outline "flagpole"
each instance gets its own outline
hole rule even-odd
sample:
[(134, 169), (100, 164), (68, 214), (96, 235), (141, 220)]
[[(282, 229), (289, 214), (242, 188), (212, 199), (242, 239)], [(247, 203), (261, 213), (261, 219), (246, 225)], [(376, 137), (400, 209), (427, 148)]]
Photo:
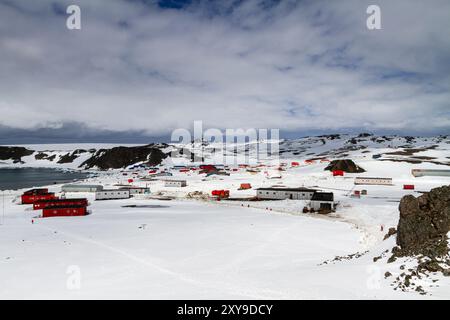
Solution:
[(2, 220), (0, 224), (1, 225), (3, 225), (4, 221), (5, 211), (5, 190), (3, 190), (2, 193), (3, 202), (2, 207)]

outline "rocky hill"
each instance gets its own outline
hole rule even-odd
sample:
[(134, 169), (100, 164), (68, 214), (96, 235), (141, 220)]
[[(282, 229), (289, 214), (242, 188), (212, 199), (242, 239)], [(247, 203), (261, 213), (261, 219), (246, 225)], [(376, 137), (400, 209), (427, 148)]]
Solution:
[(99, 150), (91, 157), (79, 166), (87, 169), (96, 168), (103, 170), (125, 168), (136, 163), (140, 163), (152, 166), (159, 164), (168, 156), (158, 148), (154, 147), (154, 145), (146, 145), (148, 146), (128, 147), (116, 147), (108, 150), (104, 149)]
[[(424, 163), (443, 165), (450, 165), (450, 140), (449, 136), (423, 137), (377, 136), (366, 133), (357, 135), (337, 134), (308, 137), (292, 140), (287, 140), (225, 144), (217, 142), (210, 143), (203, 141), (186, 144), (153, 144), (141, 146), (122, 146), (118, 145), (107, 147), (96, 146), (87, 148), (82, 145), (74, 145), (67, 149), (61, 150), (57, 144), (44, 149), (38, 145), (29, 147), (6, 146), (0, 147), (0, 165), (18, 165), (75, 168), (82, 169), (99, 169), (122, 168), (138, 163), (147, 163), (155, 166), (165, 159), (177, 158), (178, 163), (199, 163), (205, 161), (221, 164), (228, 157), (235, 157), (243, 151), (252, 159), (264, 160), (272, 158), (299, 160), (315, 160), (322, 159), (339, 160), (376, 157), (377, 161), (405, 162), (417, 164)], [(346, 164), (342, 162), (336, 162), (343, 166), (344, 171), (361, 172), (361, 168), (353, 167), (350, 162)], [(269, 152), (261, 157), (261, 146), (263, 142)]]

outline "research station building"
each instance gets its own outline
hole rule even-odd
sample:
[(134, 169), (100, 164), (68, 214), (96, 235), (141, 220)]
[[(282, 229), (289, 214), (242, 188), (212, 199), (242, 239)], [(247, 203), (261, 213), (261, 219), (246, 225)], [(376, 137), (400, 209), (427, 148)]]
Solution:
[(125, 187), (121, 187), (120, 190), (128, 190), (131, 196), (135, 195), (144, 194), (150, 194), (150, 189), (146, 187), (139, 187), (131, 186), (127, 186)]
[(261, 199), (274, 200), (282, 200), (286, 199), (297, 200), (311, 200), (316, 190), (307, 188), (293, 188), (273, 187), (268, 188), (257, 188), (257, 198)]
[(334, 202), (334, 194), (330, 192), (315, 192), (312, 197), (310, 203), (310, 207), (316, 211), (323, 210), (334, 210), (335, 205)]
[(95, 192), (95, 200), (111, 200), (122, 199), (126, 199), (130, 198), (130, 192), (129, 190), (119, 189), (112, 189), (106, 190), (107, 189)]
[(104, 189), (102, 185), (91, 185), (73, 184), (66, 184), (61, 187), (61, 191), (64, 192), (96, 192)]
[(165, 182), (164, 186), (167, 187), (186, 187), (187, 185), (187, 184), (186, 180), (165, 180)]
[(385, 178), (367, 177), (356, 177), (354, 181), (354, 184), (357, 185), (393, 185), (393, 183), (392, 178)]

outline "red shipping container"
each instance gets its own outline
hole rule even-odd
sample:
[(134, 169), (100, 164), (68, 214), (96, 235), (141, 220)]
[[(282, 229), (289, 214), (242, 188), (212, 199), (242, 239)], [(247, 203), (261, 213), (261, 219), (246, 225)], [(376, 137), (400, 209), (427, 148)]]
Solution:
[(212, 193), (213, 196), (216, 196), (220, 198), (228, 198), (229, 196), (229, 190), (213, 190)]
[(53, 207), (70, 206), (87, 206), (89, 201), (85, 198), (74, 198), (72, 199), (59, 199), (45, 200), (37, 201), (33, 203), (33, 210), (37, 210), (47, 208)]
[(240, 188), (241, 190), (245, 190), (253, 188), (252, 187), (250, 183), (241, 183)]
[(344, 171), (340, 170), (335, 170), (331, 173), (333, 173), (333, 176), (344, 176)]
[(132, 179), (128, 179), (128, 183), (133, 183), (135, 181)]
[(42, 217), (48, 217), (67, 216), (83, 216), (87, 214), (87, 211), (86, 206), (67, 206), (65, 207), (58, 207), (44, 208), (43, 211)]
[(22, 204), (32, 204), (37, 201), (43, 200), (47, 200), (58, 199), (58, 197), (56, 197), (54, 193), (49, 193), (45, 194), (40, 194), (30, 195), (24, 194), (21, 196)]
[(405, 190), (414, 190), (415, 188), (415, 186), (413, 185), (404, 185), (403, 188)]
[(291, 162), (291, 166), (298, 166), (301, 164), (298, 162)]

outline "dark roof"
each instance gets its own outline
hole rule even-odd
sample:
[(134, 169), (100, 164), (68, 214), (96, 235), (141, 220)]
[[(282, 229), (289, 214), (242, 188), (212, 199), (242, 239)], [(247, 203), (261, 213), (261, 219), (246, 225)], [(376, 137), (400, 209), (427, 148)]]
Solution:
[(330, 192), (317, 192), (313, 194), (312, 201), (334, 201), (334, 194)]
[(23, 194), (27, 195), (34, 194), (38, 194), (47, 193), (48, 189), (46, 188), (34, 188), (36, 189), (31, 189), (24, 192)]
[(277, 191), (298, 192), (316, 192), (316, 190), (302, 187), (296, 188), (292, 188), (274, 187), (268, 187), (266, 188), (258, 188), (257, 190)]

